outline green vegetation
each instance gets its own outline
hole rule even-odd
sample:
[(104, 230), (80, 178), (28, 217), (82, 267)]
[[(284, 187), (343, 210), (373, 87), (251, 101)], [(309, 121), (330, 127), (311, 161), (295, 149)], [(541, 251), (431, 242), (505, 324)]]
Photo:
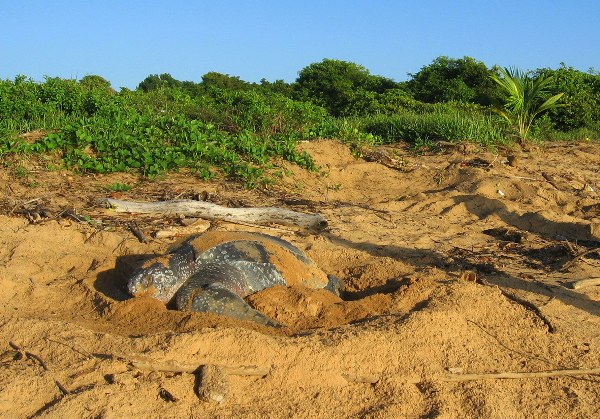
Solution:
[(324, 107), (334, 117), (347, 116), (356, 116), (375, 112), (378, 107), (378, 95), (398, 87), (397, 83), (383, 77), (371, 75), (367, 69), (356, 64), (338, 60), (325, 59), (321, 62), (312, 64), (300, 71), (296, 84), (297, 99), (314, 103)]
[(409, 80), (407, 85), (415, 99), (428, 103), (451, 102), (474, 103), (486, 106), (491, 105), (496, 98), (496, 87), (490, 79), (492, 72), (482, 63), (470, 57), (465, 57), (461, 59), (453, 59), (443, 56), (437, 58), (429, 65), (424, 67)]
[(547, 87), (551, 81), (551, 79), (542, 75), (534, 78), (529, 74), (516, 69), (498, 69), (500, 76), (492, 75), (491, 77), (500, 87), (505, 96), (505, 105), (501, 108), (493, 109), (504, 118), (514, 127), (518, 130), (519, 137), (521, 141), (525, 141), (531, 128), (535, 119), (542, 113), (562, 106), (558, 102), (565, 93), (558, 93), (546, 99), (544, 97), (547, 93)]
[(482, 112), (451, 107), (445, 107), (439, 106), (432, 109), (428, 112), (419, 113), (411, 112), (401, 112), (392, 116), (381, 115), (363, 119), (361, 129), (380, 138), (386, 143), (393, 143), (403, 141), (414, 143), (416, 147), (431, 145), (438, 141), (446, 141), (455, 142), (464, 141), (475, 142), (488, 146), (506, 142), (505, 131), (493, 116), (486, 115)]
[(109, 184), (104, 187), (107, 191), (118, 192), (125, 192), (130, 190), (131, 186), (127, 184), (119, 183), (112, 183), (114, 184)]
[[(169, 170), (186, 167), (207, 179), (219, 174), (244, 180), (251, 187), (267, 181), (271, 160), (277, 157), (285, 159), (310, 169), (315, 167), (310, 156), (295, 149), (299, 140), (327, 115), (323, 109), (308, 103), (294, 101), (281, 95), (267, 92), (211, 89), (201, 95), (192, 96), (180, 87), (162, 87), (146, 92), (141, 90), (116, 93), (103, 86), (90, 86), (80, 82), (48, 78), (41, 84), (19, 77), (13, 81), (0, 82), (2, 120), (0, 124), (0, 154), (19, 153), (57, 153), (68, 168), (102, 173), (135, 169), (148, 176), (154, 176)], [(46, 136), (32, 143), (19, 138), (18, 134), (40, 128), (49, 132)]]
[(557, 70), (546, 69), (536, 70), (535, 75), (551, 78), (552, 82), (548, 84), (549, 95), (564, 93), (563, 102), (567, 105), (565, 106), (549, 110), (548, 115), (553, 127), (562, 132), (581, 130), (588, 130), (600, 132), (600, 74), (592, 70), (586, 73), (562, 65)]
[[(48, 154), (47, 165), (59, 165), (73, 170), (94, 172), (137, 171), (149, 177), (185, 167), (205, 179), (220, 176), (241, 180), (251, 187), (268, 184), (283, 172), (279, 166), (283, 159), (313, 171), (316, 167), (312, 158), (297, 148), (299, 141), (325, 137), (340, 139), (358, 150), (362, 145), (406, 141), (418, 147), (441, 141), (472, 141), (487, 146), (513, 141), (510, 128), (501, 117), (490, 111), (509, 95), (501, 114), (520, 130), (521, 138), (546, 139), (567, 139), (600, 138), (600, 75), (593, 71), (585, 73), (562, 65), (558, 70), (540, 69), (530, 73), (509, 73), (497, 67), (491, 69), (468, 56), (458, 60), (440, 56), (405, 82), (397, 82), (385, 77), (373, 75), (364, 67), (350, 62), (326, 59), (303, 68), (293, 84), (282, 81), (251, 83), (234, 76), (213, 72), (205, 74), (199, 82), (179, 81), (168, 74), (150, 75), (134, 90), (115, 91), (107, 80), (97, 75), (84, 76), (80, 81), (48, 77), (40, 83), (21, 75), (12, 80), (0, 80), (0, 157), (6, 161), (17, 155)], [(522, 90), (507, 91), (510, 80), (523, 82)], [(557, 107), (556, 99), (563, 93), (566, 106)], [(23, 135), (40, 130), (42, 135)], [(111, 190), (120, 190), (121, 186), (112, 184)]]

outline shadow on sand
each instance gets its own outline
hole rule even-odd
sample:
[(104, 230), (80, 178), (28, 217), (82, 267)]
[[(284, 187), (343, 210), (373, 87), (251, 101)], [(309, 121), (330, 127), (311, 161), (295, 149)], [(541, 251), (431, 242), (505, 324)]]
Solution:
[(149, 255), (126, 255), (117, 257), (114, 268), (104, 271), (99, 273), (93, 285), (96, 290), (107, 297), (116, 301), (123, 301), (131, 298), (127, 291), (127, 281), (130, 275), (139, 267), (143, 264), (145, 260), (156, 255), (147, 254)]
[(468, 211), (480, 218), (484, 218), (493, 214), (498, 216), (506, 223), (521, 230), (535, 233), (541, 236), (553, 239), (559, 237), (571, 240), (584, 241), (599, 241), (600, 239), (593, 230), (593, 225), (584, 223), (572, 222), (553, 221), (546, 218), (540, 214), (535, 212), (528, 212), (520, 215), (508, 209), (504, 202), (500, 200), (488, 198), (480, 195), (463, 195), (452, 198), (456, 204), (464, 204)]
[[(549, 298), (555, 298), (564, 303), (596, 316), (600, 317), (600, 303), (579, 292), (558, 286), (553, 286), (527, 281), (486, 265), (485, 274), (484, 274), (486, 282), (503, 288), (534, 293)], [(458, 260), (453, 256), (454, 262), (451, 266), (446, 262), (449, 258), (435, 251), (419, 249), (413, 249), (395, 246), (386, 246), (365, 242), (355, 242), (330, 234), (326, 236), (335, 244), (365, 252), (377, 257), (389, 257), (404, 260), (408, 260), (415, 266), (420, 267), (455, 268), (469, 270), (480, 270), (478, 266), (466, 260)], [(365, 295), (371, 295), (368, 290), (364, 290)], [(398, 287), (402, 284), (398, 283), (393, 285)], [(391, 292), (386, 288), (383, 292)]]

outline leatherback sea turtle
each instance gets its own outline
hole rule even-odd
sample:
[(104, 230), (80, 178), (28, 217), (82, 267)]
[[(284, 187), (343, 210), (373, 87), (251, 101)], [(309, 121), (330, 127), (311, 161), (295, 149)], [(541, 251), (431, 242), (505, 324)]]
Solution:
[(240, 232), (222, 232), (212, 231), (190, 237), (178, 247), (166, 255), (151, 259), (134, 272), (128, 282), (128, 291), (133, 296), (150, 296), (167, 303), (172, 302), (176, 309), (187, 311), (209, 312), (245, 320), (251, 320), (268, 325), (278, 325), (275, 321), (249, 306), (242, 298), (258, 291), (277, 285), (297, 285), (313, 288), (323, 288), (339, 295), (340, 281), (333, 276), (327, 275), (297, 247), (279, 238), (260, 233)]

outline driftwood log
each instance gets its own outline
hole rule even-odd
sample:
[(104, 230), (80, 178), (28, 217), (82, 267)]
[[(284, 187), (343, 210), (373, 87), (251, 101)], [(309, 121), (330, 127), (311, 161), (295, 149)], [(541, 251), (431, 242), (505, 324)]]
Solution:
[(171, 226), (161, 230), (157, 231), (152, 234), (153, 237), (159, 239), (187, 236), (204, 232), (209, 229), (211, 225), (209, 221), (197, 218), (187, 218), (181, 221), (194, 220), (194, 222), (187, 224), (183, 226)]
[(221, 206), (208, 202), (189, 200), (181, 200), (150, 202), (127, 201), (108, 198), (99, 199), (99, 203), (104, 204), (118, 212), (126, 213), (180, 215), (190, 216), (208, 219), (253, 224), (266, 224), (273, 223), (319, 230), (323, 229), (328, 226), (326, 219), (319, 214), (308, 214), (275, 207), (231, 208)]
[(230, 366), (210, 364), (201, 364), (181, 363), (174, 360), (157, 361), (143, 356), (134, 356), (112, 355), (111, 358), (120, 359), (127, 362), (133, 367), (139, 370), (184, 373), (197, 374), (199, 378), (196, 391), (201, 400), (220, 403), (224, 401), (228, 396), (230, 391), (229, 376), (233, 375), (265, 377), (269, 374), (271, 367), (267, 366), (242, 365), (238, 366)]

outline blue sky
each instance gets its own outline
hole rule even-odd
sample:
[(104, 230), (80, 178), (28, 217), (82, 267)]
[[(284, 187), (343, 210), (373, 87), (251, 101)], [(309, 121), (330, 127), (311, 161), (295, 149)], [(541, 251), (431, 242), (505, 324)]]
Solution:
[(441, 55), (457, 58), (471, 56), (489, 65), (515, 66), (525, 69), (559, 66), (561, 62), (584, 71), (592, 67), (600, 70), (600, 31), (597, 27), (600, 16), (600, 2), (596, 0), (471, 0), (415, 0), (411, 1), (391, 0), (228, 0), (198, 1), (80, 0), (14, 1), (0, 0), (0, 78), (7, 79), (22, 74), (41, 81), (45, 75), (79, 79), (88, 74), (98, 74), (109, 80), (115, 88), (123, 87), (134, 88), (149, 74), (169, 73), (178, 80), (200, 81), (202, 75), (212, 70), (236, 76), (253, 83), (261, 79), (294, 81), (303, 67), (326, 58), (340, 59), (363, 65), (372, 73), (401, 81)]

